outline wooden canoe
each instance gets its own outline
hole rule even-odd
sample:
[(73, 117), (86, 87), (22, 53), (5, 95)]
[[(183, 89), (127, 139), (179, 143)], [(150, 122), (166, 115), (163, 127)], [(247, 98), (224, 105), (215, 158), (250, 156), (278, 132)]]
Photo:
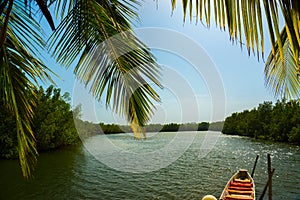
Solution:
[(220, 200), (255, 200), (255, 187), (254, 182), (247, 170), (245, 170), (241, 169), (232, 176), (226, 185), (221, 195)]

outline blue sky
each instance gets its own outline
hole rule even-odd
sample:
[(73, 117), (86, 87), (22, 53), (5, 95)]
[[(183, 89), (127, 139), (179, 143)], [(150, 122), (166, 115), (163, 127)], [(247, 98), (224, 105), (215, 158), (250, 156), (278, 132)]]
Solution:
[[(272, 94), (267, 90), (264, 84), (264, 63), (261, 59), (258, 63), (257, 57), (252, 55), (249, 57), (245, 46), (241, 52), (240, 45), (232, 45), (227, 32), (223, 32), (216, 28), (213, 20), (209, 29), (199, 22), (196, 26), (195, 21), (191, 22), (188, 20), (183, 24), (182, 9), (179, 4), (171, 17), (171, 3), (164, 1), (158, 1), (158, 8), (155, 1), (151, 0), (146, 0), (139, 12), (140, 18), (140, 22), (134, 25), (135, 28), (163, 28), (185, 36), (201, 47), (214, 66), (207, 66), (216, 68), (219, 73), (225, 92), (225, 112), (217, 116), (212, 116), (214, 112), (218, 114), (218, 110), (213, 111), (212, 93), (205, 77), (195, 71), (195, 67), (180, 55), (175, 55), (170, 52), (157, 49), (152, 50), (163, 70), (161, 80), (164, 86), (164, 90), (157, 90), (163, 102), (156, 104), (157, 108), (151, 123), (187, 122), (214, 121), (222, 120), (233, 112), (241, 111), (255, 107), (260, 103), (267, 100), (275, 101)], [(108, 123), (126, 123), (123, 119), (112, 113), (110, 109), (106, 109), (102, 101), (96, 102), (89, 96), (87, 91), (81, 86), (76, 83), (73, 73), (70, 69), (68, 71), (53, 62), (53, 60), (48, 60), (58, 74), (60, 74), (61, 79), (56, 79), (57, 85), (64, 91), (70, 92), (73, 96), (73, 104), (82, 103), (82, 112), (84, 120), (96, 121), (100, 121)], [(154, 41), (159, 37), (159, 34), (155, 35), (149, 36), (145, 40)], [(179, 41), (174, 40), (174, 45), (181, 49), (183, 44)], [(270, 46), (266, 42), (266, 56), (270, 50)], [(189, 54), (197, 56), (200, 53), (191, 50)], [(143, 35), (139, 35), (144, 42)], [(182, 83), (185, 82), (186, 86)]]

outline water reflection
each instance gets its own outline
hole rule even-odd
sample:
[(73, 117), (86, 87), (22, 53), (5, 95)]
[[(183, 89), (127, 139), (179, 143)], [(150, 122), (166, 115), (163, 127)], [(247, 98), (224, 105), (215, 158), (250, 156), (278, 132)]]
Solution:
[[(199, 159), (199, 150), (205, 134), (199, 132), (188, 150), (177, 160), (167, 167), (153, 172), (138, 174), (117, 171), (108, 167), (95, 159), (82, 145), (72, 148), (40, 154), (38, 165), (34, 180), (23, 181), (17, 161), (0, 161), (1, 178), (0, 183), (0, 199), (200, 199), (207, 194), (219, 196), (228, 180), (237, 169), (244, 168), (251, 170), (257, 153), (261, 155), (255, 172), (256, 193), (259, 197), (266, 182), (267, 174), (266, 154), (271, 153), (275, 172), (273, 182), (273, 189), (274, 199), (299, 199), (300, 185), (300, 147), (292, 145), (257, 141), (248, 138), (227, 136), (222, 135), (213, 150), (204, 157)], [(161, 140), (153, 140), (143, 143), (139, 143), (126, 139), (126, 147), (132, 149), (144, 145), (144, 150), (159, 147), (159, 142), (174, 138), (174, 133), (166, 133)], [(112, 139), (117, 143), (124, 143), (124, 135), (114, 135)]]
[(85, 158), (83, 155), (81, 145), (79, 146), (57, 150), (45, 153), (41, 153), (38, 159), (38, 164), (33, 179), (28, 180), (24, 180), (21, 175), (20, 169), (17, 161), (13, 160), (7, 160), (9, 161), (1, 160), (0, 162), (1, 178), (0, 186), (1, 190), (0, 195), (0, 199), (68, 199), (72, 190), (72, 180), (74, 176), (74, 170), (78, 164), (78, 159)]

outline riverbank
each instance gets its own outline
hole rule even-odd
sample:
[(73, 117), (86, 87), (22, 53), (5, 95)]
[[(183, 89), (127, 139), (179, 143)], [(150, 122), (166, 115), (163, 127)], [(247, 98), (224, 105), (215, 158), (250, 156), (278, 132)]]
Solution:
[(230, 116), (226, 118), (222, 132), (225, 134), (247, 136), (252, 138), (266, 140), (282, 142), (300, 144), (300, 105), (299, 101), (291, 101), (287, 102), (284, 100), (278, 101), (274, 104), (271, 102), (265, 102), (259, 105), (258, 107), (251, 110), (245, 110), (239, 113), (234, 113)]

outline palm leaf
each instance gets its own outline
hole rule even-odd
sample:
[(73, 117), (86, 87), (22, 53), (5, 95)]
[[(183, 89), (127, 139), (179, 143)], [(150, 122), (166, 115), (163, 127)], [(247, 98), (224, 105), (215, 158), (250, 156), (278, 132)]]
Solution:
[[(4, 23), (2, 25), (0, 37), (0, 48), (2, 47), (4, 42), (5, 42), (5, 39), (7, 31), (10, 14), (13, 6), (13, 0), (9, 0), (7, 8), (5, 12), (5, 16), (3, 17), (4, 19)], [(5, 7), (5, 6), (6, 5), (2, 6)]]
[(292, 97), (296, 98), (300, 98), (300, 89), (299, 87), (300, 83), (298, 67), (297, 62), (298, 64), (299, 60), (295, 60), (293, 54), (291, 46), (289, 40), (287, 36), (286, 29), (281, 32), (281, 40), (284, 41), (283, 49), (284, 61), (284, 66), (282, 63), (281, 56), (279, 50), (279, 45), (275, 44), (275, 54), (270, 54), (267, 60), (265, 70), (265, 77), (266, 85), (273, 91), (275, 95), (291, 99)]
[(50, 44), (53, 54), (59, 62), (69, 67), (79, 55), (80, 58), (74, 70), (77, 78), (90, 88), (90, 91), (99, 101), (106, 91), (106, 106), (112, 105), (112, 110), (123, 116), (131, 123), (138, 126), (143, 126), (149, 120), (154, 108), (153, 101), (159, 101), (158, 95), (148, 83), (150, 81), (160, 86), (157, 77), (159, 77), (159, 68), (155, 62), (153, 56), (143, 43), (130, 31), (131, 29), (130, 21), (138, 19), (135, 9), (140, 4), (135, 1), (112, 1), (112, 2), (96, 0), (79, 0), (74, 2), (73, 7), (64, 19), (53, 35)]
[(40, 10), (45, 17), (50, 26), (52, 30), (55, 30), (55, 26), (52, 18), (52, 15), (51, 15), (47, 5), (47, 1), (45, 0), (35, 0), (35, 1), (37, 4)]
[(5, 8), (7, 6), (8, 0), (4, 0), (4, 1), (0, 3), (0, 15), (2, 15)]
[[(264, 58), (264, 30), (263, 21), (266, 20), (269, 33), (269, 38), (272, 45), (272, 50), (269, 55), (268, 59), (276, 61), (277, 68), (281, 68), (286, 69), (287, 60), (294, 60), (294, 64), (297, 69), (300, 70), (300, 59), (299, 55), (300, 49), (300, 3), (296, 0), (262, 0), (214, 0), (212, 5), (210, 0), (196, 0), (196, 4), (197, 6), (192, 9), (187, 10), (186, 5), (193, 0), (187, 0), (182, 4), (184, 12), (184, 20), (186, 17), (186, 13), (195, 11), (198, 18), (209, 26), (210, 22), (210, 7), (214, 6), (214, 19), (216, 23), (221, 29), (228, 30), (231, 40), (239, 42), (242, 46), (242, 38), (244, 38), (249, 54), (257, 52), (258, 58), (260, 53)], [(267, 80), (268, 87), (277, 94), (281, 94), (283, 93), (292, 95), (295, 91), (277, 91), (278, 88), (273, 88), (277, 84), (271, 84), (271, 82)], [(282, 76), (279, 72), (284, 72), (284, 70), (279, 70), (277, 75), (266, 79), (275, 81), (275, 78), (279, 84)], [(282, 15), (284, 20), (284, 26), (280, 28), (279, 16)], [(288, 39), (283, 40), (280, 30), (283, 28)], [(287, 77), (286, 82), (292, 82), (288, 85), (294, 85), (292, 75), (290, 81)], [(176, 0), (172, 0), (172, 10), (174, 11), (176, 3)], [(293, 87), (279, 87), (289, 90), (295, 87), (300, 87), (298, 84)], [(297, 72), (293, 70), (295, 74)]]
[[(27, 15), (25, 10), (17, 4), (14, 4), (12, 8), (4, 42), (0, 50), (1, 67), (0, 68), (1, 94), (5, 107), (12, 113), (16, 120), (19, 160), (23, 176), (27, 178), (31, 176), (36, 160), (37, 154), (34, 135), (32, 128), (33, 108), (35, 104), (35, 86), (39, 79), (45, 81), (49, 79), (50, 77), (47, 72), (50, 71), (36, 56), (33, 52), (43, 47), (45, 43), (40, 36), (41, 34), (40, 29), (35, 29), (38, 27), (38, 23)], [(3, 20), (1, 20), (0, 26), (2, 30), (4, 25)], [(6, 9), (3, 13), (7, 14)], [(6, 17), (1, 16), (2, 19)]]
[[(12, 6), (16, 6), (20, 8), (22, 7), (22, 15), (25, 16), (26, 14), (26, 18), (31, 17), (33, 17), (31, 12), (32, 8), (32, 0), (29, 0), (29, 4), (27, 0), (5, 0), (2, 2), (1, 0), (0, 7), (0, 14), (2, 21), (4, 18), (4, 23), (2, 27), (1, 26), (0, 45), (1, 47), (5, 41), (6, 37), (6, 33), (7, 27), (11, 12)], [(45, 17), (51, 28), (53, 31), (55, 28), (55, 26), (47, 4), (47, 0), (35, 0), (38, 6), (40, 11), (41, 11), (43, 16)]]

